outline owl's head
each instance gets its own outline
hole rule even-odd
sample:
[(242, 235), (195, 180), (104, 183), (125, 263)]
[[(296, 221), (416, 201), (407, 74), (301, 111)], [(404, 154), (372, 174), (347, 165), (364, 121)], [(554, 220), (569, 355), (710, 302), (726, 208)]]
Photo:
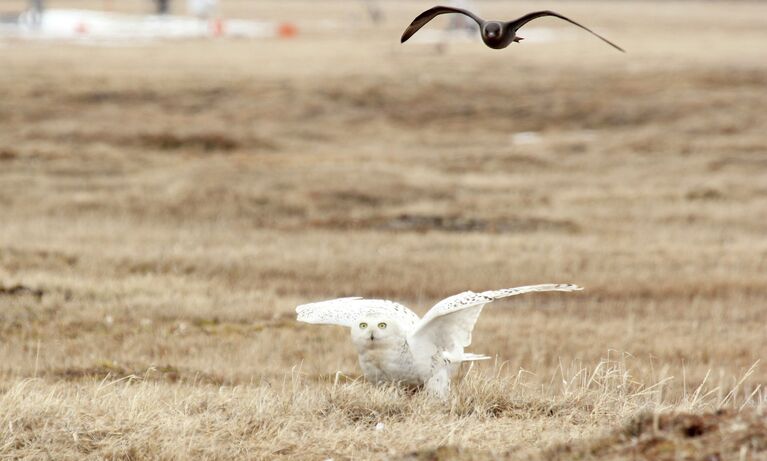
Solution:
[(352, 326), (351, 331), (352, 340), (357, 347), (368, 348), (400, 341), (404, 338), (404, 334), (398, 324), (398, 323), (387, 318), (380, 316), (368, 315), (358, 319), (357, 324)]

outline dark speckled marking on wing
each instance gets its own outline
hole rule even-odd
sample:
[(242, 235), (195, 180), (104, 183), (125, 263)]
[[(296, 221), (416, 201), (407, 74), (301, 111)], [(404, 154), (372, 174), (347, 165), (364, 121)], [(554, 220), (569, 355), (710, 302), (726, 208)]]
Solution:
[(409, 330), (419, 321), (419, 317), (405, 306), (388, 300), (372, 299), (365, 299), (357, 297), (342, 298), (301, 305), (296, 308), (298, 321), (315, 324), (330, 324), (351, 327), (355, 325), (360, 318), (373, 315), (385, 317), (398, 322), (405, 330)]
[(467, 325), (452, 325), (448, 318), (455, 317), (459, 313), (488, 303), (498, 299), (531, 292), (556, 291), (575, 291), (583, 289), (573, 284), (543, 284), (539, 285), (525, 286), (477, 293), (468, 291), (449, 297), (439, 302), (426, 313), (413, 331), (413, 336), (430, 329), (431, 335), (438, 338), (442, 341), (450, 340), (450, 338), (444, 338), (446, 329), (453, 332), (448, 334), (460, 334), (455, 340), (463, 344), (470, 343), (472, 329), (481, 309), (479, 309), (471, 315), (461, 315), (461, 319)]

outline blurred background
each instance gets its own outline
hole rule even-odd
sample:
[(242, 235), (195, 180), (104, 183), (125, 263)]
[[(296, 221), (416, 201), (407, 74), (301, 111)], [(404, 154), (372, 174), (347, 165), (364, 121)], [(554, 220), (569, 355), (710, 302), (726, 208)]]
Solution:
[(485, 18), (511, 19), (537, 9), (552, 9), (586, 25), (628, 50), (623, 55), (580, 29), (552, 18), (534, 20), (519, 32), (526, 40), (500, 52), (484, 47), (474, 31), (447, 15), (436, 19), (404, 45), (399, 34), (431, 1), (271, 1), (0, 0), (0, 338), (0, 375), (8, 382), (36, 376), (52, 382), (81, 383), (98, 377), (139, 375), (154, 366), (156, 382), (250, 383), (280, 377), (311, 354), (301, 371), (317, 381), (338, 370), (355, 377), (359, 372), (346, 330), (297, 325), (293, 309), (299, 303), (351, 295), (397, 299), (421, 314), (436, 300), (458, 292), (549, 282), (576, 283), (587, 289), (575, 295), (536, 295), (514, 299), (482, 314), (471, 351), (496, 355), (513, 377), (522, 369), (532, 385), (551, 386), (563, 370), (579, 370), (617, 359), (637, 387), (667, 383), (657, 401), (675, 402), (701, 383), (721, 391), (708, 395), (712, 402), (737, 385), (744, 400), (761, 398), (767, 370), (760, 364), (739, 381), (767, 350), (764, 326), (767, 296), (767, 5), (763, 2), (673, 1), (464, 1)]

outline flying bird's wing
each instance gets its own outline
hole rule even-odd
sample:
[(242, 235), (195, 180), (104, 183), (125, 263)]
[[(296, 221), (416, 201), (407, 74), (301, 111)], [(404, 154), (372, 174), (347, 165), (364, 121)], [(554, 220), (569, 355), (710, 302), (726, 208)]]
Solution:
[(414, 312), (402, 305), (391, 301), (375, 299), (365, 299), (358, 297), (348, 297), (301, 305), (296, 308), (298, 321), (314, 324), (322, 324), (339, 325), (349, 327), (355, 326), (360, 318), (369, 315), (384, 316), (399, 323), (406, 331), (413, 327), (418, 322), (419, 318)]
[(456, 13), (466, 15), (475, 21), (481, 27), (484, 22), (482, 19), (465, 9), (442, 6), (437, 6), (423, 12), (414, 19), (404, 32), (401, 38), (401, 43), (403, 43), (411, 37), (421, 28), (434, 18), (439, 15), (451, 13)]
[(436, 346), (449, 352), (469, 346), (471, 342), (471, 333), (484, 305), (495, 300), (530, 292), (557, 291), (573, 291), (582, 290), (582, 288), (571, 284), (543, 284), (476, 293), (469, 291), (452, 296), (441, 301), (431, 308), (417, 324), (411, 336), (414, 340), (427, 339)]
[(551, 16), (564, 20), (587, 31), (618, 50), (625, 53), (624, 49), (586, 27), (564, 16), (552, 11), (540, 11), (531, 13), (521, 17), (509, 23), (510, 26), (515, 32), (527, 23), (540, 17)]

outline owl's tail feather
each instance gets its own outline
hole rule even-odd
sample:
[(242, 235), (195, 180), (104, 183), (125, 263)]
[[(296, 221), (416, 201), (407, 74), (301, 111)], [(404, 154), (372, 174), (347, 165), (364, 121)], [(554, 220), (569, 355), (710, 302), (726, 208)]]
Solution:
[(489, 356), (477, 354), (469, 353), (463, 353), (462, 361), (470, 361), (487, 360), (492, 358)]

